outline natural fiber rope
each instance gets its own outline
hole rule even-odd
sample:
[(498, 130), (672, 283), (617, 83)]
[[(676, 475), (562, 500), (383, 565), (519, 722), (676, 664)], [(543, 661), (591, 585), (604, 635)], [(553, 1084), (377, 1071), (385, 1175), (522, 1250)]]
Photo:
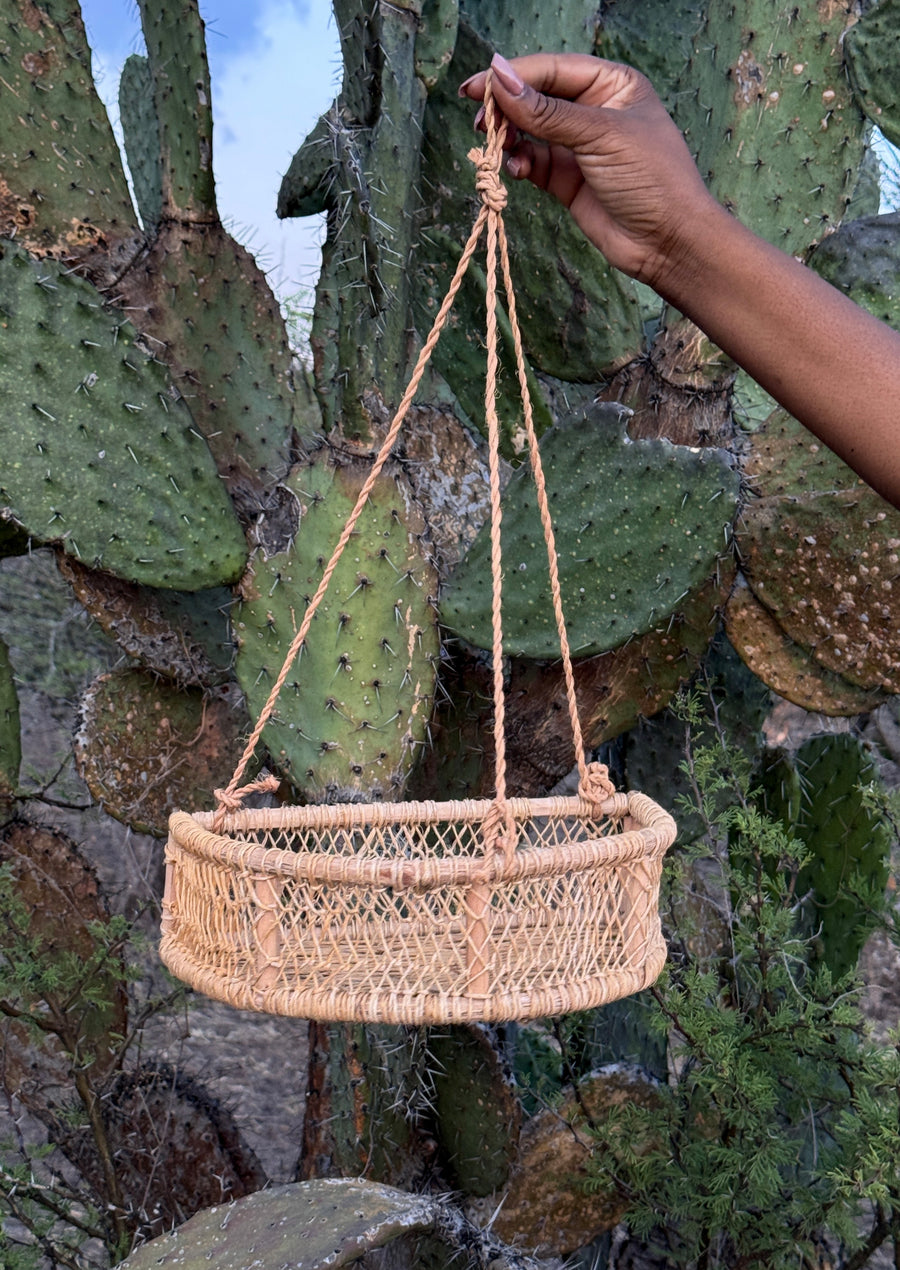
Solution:
[(560, 639), (582, 796), (597, 803), (615, 791), (604, 766), (586, 764), (568, 643), (562, 609), (556, 555), (543, 475), (538, 453), (520, 329), (518, 324), (502, 212), (507, 202), (501, 178), (506, 122), (497, 120), (491, 90), (492, 72), (488, 72), (485, 91), (486, 146), (468, 152), (476, 167), (476, 185), (482, 204), (450, 285), (416, 363), (407, 388), (364, 485), (286, 655), (285, 659), (227, 788), (214, 791), (218, 804), (213, 830), (219, 831), (227, 812), (236, 810), (249, 792), (277, 787), (277, 778), (271, 776), (241, 787), (240, 783), (329, 584), (331, 578), (397, 438), (484, 229), (487, 225), (486, 420), (488, 425), (490, 478), (495, 770), (495, 812), (485, 820), (484, 846), (502, 851), (508, 860), (516, 848), (515, 820), (506, 800), (505, 713), (501, 603), (502, 582), (499, 453), (499, 423), (496, 407), (498, 357), (497, 350), (496, 285), (498, 242), (529, 446), (547, 547), (554, 608)]

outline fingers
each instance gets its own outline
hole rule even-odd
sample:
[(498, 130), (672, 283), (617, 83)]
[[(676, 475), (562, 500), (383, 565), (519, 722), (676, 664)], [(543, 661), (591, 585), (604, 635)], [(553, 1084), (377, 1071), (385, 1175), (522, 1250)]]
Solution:
[[(643, 76), (630, 67), (588, 55), (537, 53), (508, 61), (497, 53), (492, 60), (495, 91), (505, 101), (512, 97), (518, 97), (526, 87), (549, 96), (588, 105), (621, 108), (653, 90)], [(486, 73), (482, 70), (468, 79), (459, 87), (459, 96), (483, 101)]]

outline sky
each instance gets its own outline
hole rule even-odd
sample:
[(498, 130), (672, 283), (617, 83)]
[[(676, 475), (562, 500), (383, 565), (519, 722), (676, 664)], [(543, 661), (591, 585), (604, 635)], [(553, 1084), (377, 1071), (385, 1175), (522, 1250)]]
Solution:
[[(330, 0), (199, 0), (205, 23), (212, 84), (214, 119), (214, 165), (220, 214), (236, 237), (254, 251), (281, 299), (313, 288), (319, 267), (319, 244), (323, 231), (320, 217), (278, 221), (274, 211), (280, 179), (301, 143), (336, 95), (340, 85), (340, 53)], [(137, 6), (132, 0), (80, 0), (92, 50), (97, 87), (114, 123), (118, 126), (117, 95), (121, 65), (131, 52), (144, 52)]]

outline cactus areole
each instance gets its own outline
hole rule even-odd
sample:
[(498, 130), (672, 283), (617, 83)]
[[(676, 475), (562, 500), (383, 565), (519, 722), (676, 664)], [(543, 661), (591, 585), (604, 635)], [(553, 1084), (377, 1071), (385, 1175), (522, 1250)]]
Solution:
[[(657, 910), (662, 857), (676, 835), (673, 818), (641, 794), (617, 794), (603, 765), (586, 763), (560, 591), (556, 552), (515, 307), (503, 213), (506, 197), (500, 178), (505, 123), (497, 123), (487, 88), (488, 144), (471, 152), (481, 204), (470, 238), (375, 463), (357, 493), (328, 564), (285, 558), (275, 571), (266, 597), (257, 577), (249, 609), (284, 607), (273, 595), (280, 584), (315, 587), (229, 786), (217, 792), (217, 811), (171, 816), (161, 954), (171, 970), (204, 992), (243, 1008), (319, 1019), (424, 1024), (527, 1018), (589, 1008), (642, 989), (657, 977), (666, 956)], [(241, 785), (242, 777), (299, 656), (305, 658), (324, 682), (331, 656), (313, 622), (322, 613), (332, 640), (337, 611), (339, 643), (353, 621), (351, 600), (377, 607), (390, 571), (378, 567), (395, 555), (411, 576), (389, 507), (373, 518), (370, 502), (482, 232), (486, 237), (487, 313), (485, 411), (489, 441), (496, 793), (493, 799), (446, 803), (344, 801), (255, 811), (241, 809), (246, 793), (279, 785), (274, 777)], [(531, 461), (546, 546), (553, 609), (565, 673), (580, 781), (577, 797), (525, 799), (506, 797), (500, 535), (500, 429), (496, 405), (498, 272), (505, 286)], [(301, 767), (319, 747), (346, 751), (375, 770), (388, 759), (393, 724), (401, 716), (400, 752), (413, 744), (413, 719), (437, 651), (416, 658), (430, 637), (396, 585), (396, 629), (389, 640), (348, 643), (337, 671), (347, 683), (324, 685), (323, 711), (341, 715), (323, 742), (321, 720), (308, 719), (309, 734), (283, 745)], [(337, 474), (311, 468), (299, 479), (307, 517), (323, 506)], [(238, 655), (254, 682), (270, 677), (266, 651), (252, 644)], [(386, 643), (404, 674), (393, 679), (381, 665)], [(375, 685), (378, 679), (398, 705), (392, 719)], [(349, 543), (356, 568), (338, 570)], [(333, 576), (340, 596), (324, 603)], [(338, 786), (347, 774), (334, 766)]]

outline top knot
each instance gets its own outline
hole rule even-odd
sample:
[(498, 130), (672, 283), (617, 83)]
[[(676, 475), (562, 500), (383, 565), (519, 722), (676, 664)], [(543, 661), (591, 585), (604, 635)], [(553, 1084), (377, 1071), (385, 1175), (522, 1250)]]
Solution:
[(500, 178), (498, 156), (491, 152), (491, 147), (476, 148), (469, 151), (468, 158), (476, 166), (476, 189), (482, 201), (491, 211), (500, 212), (507, 206), (507, 192)]
[(616, 787), (610, 778), (607, 766), (599, 763), (590, 763), (586, 767), (579, 785), (579, 794), (583, 799), (596, 805), (604, 802), (616, 794)]

